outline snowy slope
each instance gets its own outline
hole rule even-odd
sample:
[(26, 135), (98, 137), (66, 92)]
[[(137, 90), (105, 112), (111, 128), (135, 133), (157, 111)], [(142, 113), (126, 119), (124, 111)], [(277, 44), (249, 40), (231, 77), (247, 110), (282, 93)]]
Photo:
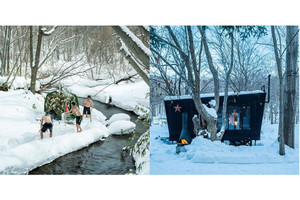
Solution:
[[(30, 79), (25, 79), (24, 77), (16, 76), (16, 77), (12, 85), (11, 86), (12, 89), (21, 88), (25, 89), (29, 89), (30, 87)], [(0, 84), (1, 84), (5, 83), (8, 77), (6, 76), (0, 76)], [(36, 91), (40, 90), (40, 82), (38, 81), (36, 81)], [(13, 77), (10, 77), (9, 81), (9, 85), (11, 80), (12, 82)]]
[(75, 125), (71, 125), (67, 124), (62, 121), (54, 121), (53, 134), (53, 138), (49, 139), (49, 130), (44, 134), (44, 138), (42, 141), (39, 136), (40, 122), (35, 119), (40, 118), (43, 114), (43, 106), (44, 100), (42, 96), (38, 94), (34, 95), (30, 92), (23, 90), (17, 90), (15, 91), (4, 92), (0, 91), (0, 174), (26, 174), (31, 170), (39, 166), (50, 162), (58, 157), (86, 146), (109, 135), (108, 130), (104, 124), (106, 118), (102, 113), (96, 110), (93, 110), (93, 123), (89, 122), (89, 119), (84, 118), (81, 125), (83, 130), (81, 133), (76, 133)]
[(219, 142), (212, 142), (209, 140), (199, 137), (195, 138), (190, 145), (186, 145), (187, 152), (182, 152), (178, 155), (176, 152), (176, 144), (167, 143), (162, 141), (159, 137), (168, 137), (168, 131), (167, 126), (163, 126), (155, 125), (151, 126), (150, 142), (150, 154), (151, 174), (299, 174), (299, 125), (295, 127), (296, 139), (296, 150), (292, 149), (286, 146), (286, 155), (281, 157), (278, 153), (279, 145), (277, 141), (277, 135), (278, 125), (263, 124), (262, 131), (262, 140), (257, 142), (257, 146), (237, 146), (239, 147), (232, 146)]
[(106, 82), (98, 83), (97, 86), (95, 82), (93, 87), (86, 85), (81, 85), (81, 83), (85, 82), (82, 78), (79, 82), (67, 87), (68, 91), (73, 93), (80, 97), (86, 97), (89, 95), (91, 95), (93, 99), (97, 100), (104, 103), (108, 103), (108, 99), (110, 96), (112, 101), (111, 103), (116, 106), (126, 110), (135, 112), (138, 115), (144, 116), (144, 112), (142, 112), (136, 107), (139, 107), (145, 110), (149, 110), (149, 98), (146, 98), (148, 91), (149, 93), (149, 88), (147, 84), (142, 81), (140, 81), (133, 83), (128, 83), (122, 82), (117, 85), (115, 84), (106, 87), (108, 83)]

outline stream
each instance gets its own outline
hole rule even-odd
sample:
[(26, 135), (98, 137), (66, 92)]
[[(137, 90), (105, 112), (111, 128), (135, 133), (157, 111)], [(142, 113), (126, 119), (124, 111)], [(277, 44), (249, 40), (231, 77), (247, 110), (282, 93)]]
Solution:
[[(127, 139), (131, 136), (127, 135), (117, 136), (111, 135), (103, 141), (99, 141), (92, 144), (87, 147), (71, 153), (67, 154), (56, 159), (50, 163), (34, 169), (28, 173), (31, 174), (68, 174), (72, 175), (79, 174), (95, 174), (93, 175), (102, 174), (117, 175), (126, 174), (131, 171), (135, 172), (135, 167), (133, 158), (129, 153), (122, 150), (123, 147), (127, 145)], [(120, 108), (102, 103), (98, 101), (94, 101), (94, 108), (102, 112), (108, 119), (114, 114), (120, 113), (124, 113), (129, 115), (132, 122), (136, 124), (136, 129), (138, 137), (145, 132), (144, 126), (140, 123), (136, 122), (138, 116), (131, 112), (127, 111)], [(84, 98), (78, 98), (80, 106), (83, 104)]]

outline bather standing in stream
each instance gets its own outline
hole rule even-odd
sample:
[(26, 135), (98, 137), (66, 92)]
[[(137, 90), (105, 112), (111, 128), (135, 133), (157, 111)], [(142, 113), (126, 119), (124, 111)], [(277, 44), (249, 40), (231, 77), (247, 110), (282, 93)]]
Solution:
[(84, 100), (83, 104), (84, 108), (83, 111), (83, 115), (86, 115), (87, 118), (89, 115), (90, 121), (91, 122), (92, 122), (91, 117), (91, 112), (93, 108), (93, 102), (90, 95), (87, 97), (88, 98)]

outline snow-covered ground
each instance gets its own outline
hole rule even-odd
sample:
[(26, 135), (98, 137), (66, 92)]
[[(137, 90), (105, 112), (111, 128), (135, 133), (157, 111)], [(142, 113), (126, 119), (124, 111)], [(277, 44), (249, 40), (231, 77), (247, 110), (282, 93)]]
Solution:
[(116, 121), (110, 124), (109, 129), (109, 134), (117, 135), (128, 134), (132, 133), (134, 131), (136, 126), (133, 122), (125, 120), (120, 120)]
[(278, 152), (279, 146), (277, 138), (278, 125), (263, 124), (262, 129), (261, 140), (257, 142), (257, 146), (232, 146), (219, 142), (213, 142), (200, 136), (194, 139), (190, 145), (185, 146), (187, 151), (176, 155), (176, 143), (172, 144), (161, 140), (160, 137), (169, 137), (168, 126), (152, 125), (150, 129), (150, 173), (153, 174), (273, 174), (299, 174), (299, 124), (295, 128), (295, 144), (296, 148), (292, 149), (286, 146), (286, 156), (280, 156)]
[(63, 84), (66, 90), (77, 95), (77, 96), (86, 98), (89, 94), (94, 99), (104, 103), (108, 103), (111, 97), (111, 104), (126, 110), (132, 111), (138, 115), (144, 116), (144, 112), (139, 109), (149, 111), (149, 86), (143, 81), (138, 81), (133, 83), (131, 82), (121, 82), (118, 84), (110, 84), (114, 81), (111, 80), (93, 81), (76, 76), (65, 80), (64, 80)]
[(106, 117), (100, 112), (94, 109), (92, 113), (93, 120), (92, 124), (87, 118), (84, 118), (81, 125), (83, 132), (77, 134), (75, 126), (67, 124), (62, 121), (54, 121), (53, 134), (53, 138), (49, 138), (49, 130), (44, 135), (44, 139), (41, 141), (39, 132), (40, 128), (40, 121), (35, 120), (44, 114), (43, 110), (44, 100), (43, 96), (38, 94), (34, 95), (31, 92), (23, 90), (12, 90), (8, 92), (4, 92), (0, 91), (0, 174), (25, 174), (37, 167), (50, 162), (60, 156), (84, 147), (109, 135), (108, 128), (104, 125)]
[[(20, 88), (25, 89), (29, 89), (30, 87), (30, 79), (25, 79), (24, 77), (16, 76), (16, 77), (12, 84), (11, 85), (11, 89), (16, 89)], [(6, 76), (0, 76), (0, 85), (6, 82), (8, 77)], [(40, 83), (38, 80), (36, 83), (36, 90), (39, 90), (40, 88)], [(9, 81), (11, 81), (13, 78), (14, 77), (10, 77)], [(10, 82), (9, 83), (10, 85)]]

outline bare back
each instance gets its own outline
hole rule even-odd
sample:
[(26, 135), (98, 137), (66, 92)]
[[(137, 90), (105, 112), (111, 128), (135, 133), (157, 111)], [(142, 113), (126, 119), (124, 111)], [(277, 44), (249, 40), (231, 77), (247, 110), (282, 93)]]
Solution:
[(42, 119), (45, 123), (51, 123), (52, 121), (51, 122), (51, 117), (49, 116), (43, 116)]

